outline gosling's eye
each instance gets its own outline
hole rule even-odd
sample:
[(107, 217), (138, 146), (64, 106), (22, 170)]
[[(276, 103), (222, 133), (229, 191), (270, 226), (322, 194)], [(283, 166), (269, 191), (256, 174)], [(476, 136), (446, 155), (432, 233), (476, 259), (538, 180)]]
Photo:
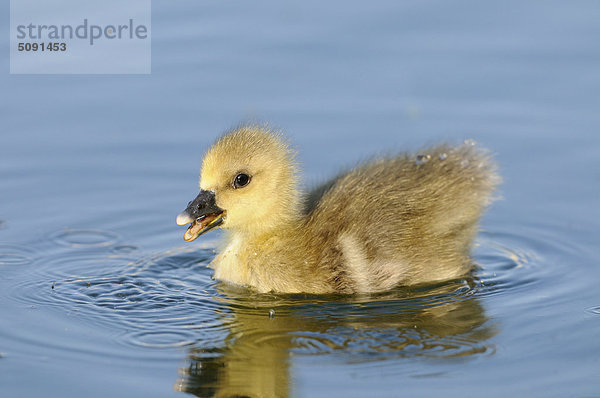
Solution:
[(245, 186), (250, 182), (250, 178), (247, 174), (241, 173), (234, 178), (233, 185), (233, 187), (237, 189)]

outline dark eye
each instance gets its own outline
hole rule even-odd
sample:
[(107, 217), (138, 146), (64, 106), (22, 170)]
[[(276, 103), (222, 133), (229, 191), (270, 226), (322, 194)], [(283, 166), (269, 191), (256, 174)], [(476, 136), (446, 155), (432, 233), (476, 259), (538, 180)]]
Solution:
[(247, 185), (250, 181), (250, 176), (244, 173), (239, 173), (234, 179), (233, 184), (234, 188), (241, 188)]

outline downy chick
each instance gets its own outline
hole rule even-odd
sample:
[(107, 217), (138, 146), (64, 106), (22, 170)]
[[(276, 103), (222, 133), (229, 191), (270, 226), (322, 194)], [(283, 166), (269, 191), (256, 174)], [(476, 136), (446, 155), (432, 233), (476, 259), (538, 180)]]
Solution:
[(294, 153), (280, 134), (265, 127), (251, 125), (240, 127), (222, 136), (205, 155), (201, 170), (200, 193), (177, 218), (178, 225), (191, 224), (183, 237), (189, 242), (217, 226), (227, 231), (225, 244), (211, 264), (216, 279), (255, 288), (260, 292), (303, 293), (370, 293), (388, 290), (396, 286), (449, 280), (466, 275), (472, 268), (469, 252), (480, 217), (500, 179), (485, 152), (469, 144), (453, 147), (445, 145), (434, 146), (417, 154), (402, 154), (368, 162), (338, 176), (306, 195), (300, 193)]

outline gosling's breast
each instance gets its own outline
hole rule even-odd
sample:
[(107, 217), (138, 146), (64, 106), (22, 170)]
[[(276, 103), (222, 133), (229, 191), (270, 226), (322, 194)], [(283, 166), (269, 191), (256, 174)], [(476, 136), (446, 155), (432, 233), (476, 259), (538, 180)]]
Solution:
[(214, 277), (215, 279), (227, 281), (234, 284), (241, 285), (250, 285), (250, 273), (248, 267), (243, 265), (245, 262), (241, 254), (242, 242), (240, 238), (233, 237), (228, 242), (224, 249), (218, 254), (212, 262), (211, 265), (214, 269)]

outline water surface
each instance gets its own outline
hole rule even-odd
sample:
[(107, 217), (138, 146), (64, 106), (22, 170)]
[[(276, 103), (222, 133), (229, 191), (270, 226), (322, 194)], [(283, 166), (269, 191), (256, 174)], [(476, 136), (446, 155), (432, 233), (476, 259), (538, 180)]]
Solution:
[[(7, 72), (0, 77), (0, 321), (0, 390), (3, 396), (184, 396), (391, 396), (597, 396), (600, 389), (600, 253), (600, 96), (600, 8), (595, 2), (513, 1), (499, 3), (423, 1), (359, 3), (255, 2), (153, 3), (153, 63), (151, 76), (8, 76), (8, 40), (0, 42)], [(306, 186), (312, 186), (347, 165), (375, 154), (416, 148), (438, 141), (460, 142), (470, 137), (494, 152), (504, 180), (499, 199), (485, 216), (473, 255), (477, 268), (473, 277), (434, 286), (405, 288), (367, 297), (259, 295), (212, 281), (209, 264), (220, 236), (216, 232), (187, 245), (174, 217), (195, 194), (201, 156), (216, 135), (239, 121), (258, 118), (285, 129), (299, 151)], [(0, 26), (7, 33), (7, 19)]]

